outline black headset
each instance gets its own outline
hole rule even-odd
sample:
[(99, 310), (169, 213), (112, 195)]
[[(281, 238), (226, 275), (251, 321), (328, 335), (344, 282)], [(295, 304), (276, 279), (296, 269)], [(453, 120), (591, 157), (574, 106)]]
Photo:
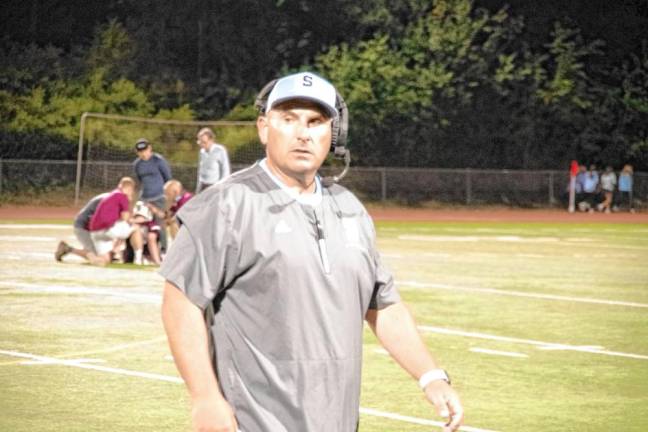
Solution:
[[(331, 151), (336, 158), (343, 159), (347, 157), (348, 151), (346, 147), (348, 132), (348, 109), (344, 100), (336, 89), (336, 100), (335, 107), (338, 112), (338, 116), (333, 119), (332, 130), (332, 134)], [(269, 95), (279, 79), (274, 79), (265, 85), (256, 97), (255, 106), (261, 114), (265, 114), (267, 106), (267, 100)]]

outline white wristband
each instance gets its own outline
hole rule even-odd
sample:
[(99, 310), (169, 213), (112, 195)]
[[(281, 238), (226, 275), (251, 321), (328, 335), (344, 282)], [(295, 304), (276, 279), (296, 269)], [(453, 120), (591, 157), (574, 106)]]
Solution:
[(418, 381), (419, 386), (423, 390), (433, 381), (439, 380), (443, 380), (450, 384), (450, 379), (448, 375), (445, 370), (441, 369), (432, 369), (421, 376)]

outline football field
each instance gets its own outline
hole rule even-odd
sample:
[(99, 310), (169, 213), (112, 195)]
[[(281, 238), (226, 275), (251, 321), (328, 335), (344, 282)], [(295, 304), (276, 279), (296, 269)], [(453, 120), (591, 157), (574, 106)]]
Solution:
[[(464, 222), (378, 222), (378, 243), (385, 263), (393, 272), (401, 294), (415, 315), (424, 340), (450, 374), (466, 408), (465, 431), (648, 431), (648, 224)], [(160, 319), (162, 279), (152, 268), (123, 265), (95, 268), (68, 256), (63, 264), (55, 262), (52, 255), (59, 239), (75, 242), (69, 220), (32, 223), (5, 220), (0, 229), (0, 431), (190, 431), (187, 394), (170, 356)], [(434, 431), (441, 425), (415, 382), (397, 366), (366, 327), (360, 424), (360, 431)]]

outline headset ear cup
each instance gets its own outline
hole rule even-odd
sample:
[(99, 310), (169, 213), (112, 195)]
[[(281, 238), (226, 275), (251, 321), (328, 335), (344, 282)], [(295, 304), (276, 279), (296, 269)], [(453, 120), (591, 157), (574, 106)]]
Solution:
[(278, 79), (274, 79), (266, 84), (258, 94), (255, 100), (255, 106), (261, 114), (265, 114), (268, 96), (274, 87)]
[(332, 126), (333, 130), (333, 137), (332, 141), (333, 147), (340, 147), (343, 152), (346, 145), (348, 133), (348, 108), (342, 96), (336, 91), (337, 95), (336, 99), (336, 103), (338, 111), (338, 115)]
[(331, 146), (330, 151), (333, 152), (338, 145), (338, 140), (340, 128), (340, 123), (339, 118), (339, 114), (337, 117), (333, 119), (332, 124), (332, 133)]

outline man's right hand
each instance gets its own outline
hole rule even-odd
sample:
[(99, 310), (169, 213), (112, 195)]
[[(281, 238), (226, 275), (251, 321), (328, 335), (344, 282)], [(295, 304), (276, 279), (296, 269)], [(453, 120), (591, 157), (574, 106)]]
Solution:
[(238, 432), (238, 427), (237, 422), (232, 409), (228, 402), (222, 397), (213, 397), (215, 398), (197, 399), (192, 402), (192, 414), (193, 430), (196, 432)]

